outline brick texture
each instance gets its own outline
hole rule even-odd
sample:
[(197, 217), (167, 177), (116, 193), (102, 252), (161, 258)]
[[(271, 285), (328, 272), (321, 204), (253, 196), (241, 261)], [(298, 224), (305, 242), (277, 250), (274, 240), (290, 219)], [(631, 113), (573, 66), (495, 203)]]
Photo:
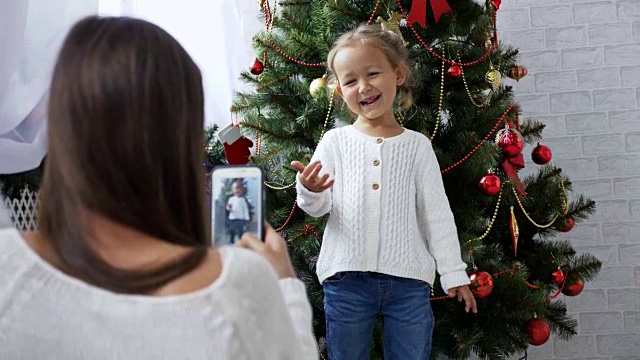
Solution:
[[(598, 278), (588, 283), (583, 293), (576, 297), (564, 297), (570, 312), (578, 322), (578, 336), (568, 341), (553, 338), (542, 346), (532, 346), (528, 351), (528, 359), (568, 360), (582, 359), (597, 360), (640, 360), (640, 13), (640, 0), (504, 0), (498, 14), (498, 30), (503, 34), (502, 41), (521, 50), (520, 64), (530, 69), (526, 85), (514, 89), (517, 101), (521, 104), (524, 118), (532, 117), (548, 125), (543, 134), (543, 142), (553, 150), (555, 164), (563, 169), (574, 183), (574, 191), (587, 195), (597, 201), (597, 214), (560, 237), (572, 242), (579, 253), (590, 252), (603, 261), (603, 270)], [(526, 166), (535, 166), (529, 161)]]

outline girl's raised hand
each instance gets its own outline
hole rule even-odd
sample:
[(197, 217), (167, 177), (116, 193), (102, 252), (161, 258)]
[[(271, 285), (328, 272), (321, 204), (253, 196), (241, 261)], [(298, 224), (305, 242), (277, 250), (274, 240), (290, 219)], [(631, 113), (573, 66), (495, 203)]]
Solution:
[(333, 179), (329, 180), (329, 175), (327, 174), (319, 177), (319, 173), (322, 168), (320, 161), (315, 161), (311, 163), (305, 167), (300, 161), (294, 161), (290, 164), (292, 168), (300, 173), (300, 180), (303, 185), (309, 190), (313, 192), (321, 192), (329, 188), (333, 185), (334, 181)]

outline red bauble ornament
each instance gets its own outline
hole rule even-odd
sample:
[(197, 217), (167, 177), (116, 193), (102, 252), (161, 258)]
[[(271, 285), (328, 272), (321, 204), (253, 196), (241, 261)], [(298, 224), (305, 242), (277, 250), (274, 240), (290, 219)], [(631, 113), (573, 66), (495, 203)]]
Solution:
[(552, 153), (549, 147), (546, 146), (541, 144), (538, 144), (533, 150), (531, 155), (532, 159), (536, 164), (540, 165), (544, 165), (548, 163), (551, 159), (552, 157)]
[(481, 192), (487, 195), (494, 196), (500, 192), (501, 184), (500, 178), (496, 174), (488, 173), (490, 174), (483, 175), (480, 180), (478, 185)]
[(469, 276), (471, 283), (470, 288), (475, 297), (479, 298), (483, 298), (487, 296), (492, 292), (493, 286), (493, 280), (490, 274), (484, 271), (474, 270)]
[(562, 293), (567, 296), (576, 296), (580, 294), (583, 290), (584, 288), (584, 283), (582, 279), (577, 276), (570, 276), (567, 280), (563, 289), (562, 288)]
[(550, 328), (547, 322), (543, 319), (537, 318), (533, 318), (525, 323), (525, 330), (529, 338), (529, 344), (537, 346), (544, 344), (549, 339), (550, 335)]
[(571, 231), (574, 227), (575, 226), (575, 222), (573, 218), (571, 217), (566, 218), (566, 219), (564, 224), (557, 229), (562, 232), (567, 232)]
[(491, 3), (496, 9), (497, 10), (499, 10), (501, 4), (501, 0), (492, 0)]
[(455, 78), (456, 79), (461, 77), (462, 73), (462, 69), (457, 65), (453, 65), (449, 67), (447, 71), (447, 75), (451, 78)]
[(253, 63), (250, 67), (249, 69), (251, 73), (251, 74), (256, 75), (256, 76), (261, 74), (262, 73), (264, 69), (264, 65), (263, 64), (260, 60), (256, 59), (255, 59)]
[(551, 282), (557, 284), (561, 284), (563, 283), (565, 279), (565, 275), (563, 271), (559, 268), (558, 268), (552, 272), (550, 276), (550, 278)]
[(508, 158), (512, 158), (516, 157), (521, 153), (524, 146), (524, 140), (521, 134), (517, 130), (507, 127), (507, 128), (500, 130), (496, 136), (495, 142), (502, 150), (504, 155)]

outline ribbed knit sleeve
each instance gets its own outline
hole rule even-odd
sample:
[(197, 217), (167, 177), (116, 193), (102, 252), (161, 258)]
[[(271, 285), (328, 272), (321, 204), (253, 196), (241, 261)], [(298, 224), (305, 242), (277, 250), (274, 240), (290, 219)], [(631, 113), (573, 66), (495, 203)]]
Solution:
[[(332, 189), (330, 188), (321, 192), (313, 192), (307, 189), (300, 181), (300, 175), (298, 172), (296, 179), (297, 202), (299, 207), (308, 214), (313, 217), (320, 217), (325, 215), (331, 211), (332, 205)], [(334, 135), (334, 130), (329, 130), (320, 141), (310, 162), (320, 161), (322, 165), (322, 169), (319, 175), (329, 174), (329, 178), (333, 179), (335, 175), (335, 164), (336, 160), (334, 156), (335, 153), (331, 147), (337, 145), (331, 142)]]
[(312, 309), (307, 296), (305, 284), (300, 280), (296, 278), (288, 278), (279, 280), (280, 288), (284, 298), (287, 310), (292, 319), (292, 323), (301, 351), (300, 360), (313, 360), (318, 359), (319, 354), (312, 327)]
[[(239, 321), (235, 324), (245, 346), (237, 353), (238, 358), (249, 354), (248, 359), (263, 359), (266, 352), (278, 356), (282, 359), (301, 360), (318, 360), (318, 351), (312, 329), (312, 310), (306, 294), (306, 288), (303, 282), (296, 278), (289, 278), (278, 280), (273, 269), (265, 260), (254, 253), (246, 251), (237, 251), (238, 261), (249, 264), (234, 275), (230, 280), (236, 283), (237, 300), (226, 304), (228, 313), (236, 313)], [(231, 359), (235, 359), (237, 355), (232, 353)], [(263, 301), (254, 301), (260, 298)]]
[(419, 152), (420, 156), (416, 157), (418, 173), (417, 177), (417, 202), (418, 222), (422, 233), (426, 237), (428, 248), (436, 263), (436, 269), (439, 274), (442, 287), (445, 292), (454, 287), (469, 284), (469, 279), (465, 271), (467, 265), (462, 261), (459, 241), (453, 215), (446, 195), (438, 162), (430, 142), (424, 137)]

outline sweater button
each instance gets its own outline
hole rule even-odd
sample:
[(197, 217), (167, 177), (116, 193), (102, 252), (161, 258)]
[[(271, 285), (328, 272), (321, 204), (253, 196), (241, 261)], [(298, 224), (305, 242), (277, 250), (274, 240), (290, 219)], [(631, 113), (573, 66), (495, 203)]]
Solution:
[(379, 185), (378, 183), (374, 183), (372, 186), (373, 190), (377, 190), (379, 189)]
[(380, 144), (383, 142), (383, 139), (381, 138), (377, 138), (376, 141), (379, 145)]
[(380, 165), (380, 161), (378, 160), (374, 160), (373, 163), (374, 166), (378, 166)]

